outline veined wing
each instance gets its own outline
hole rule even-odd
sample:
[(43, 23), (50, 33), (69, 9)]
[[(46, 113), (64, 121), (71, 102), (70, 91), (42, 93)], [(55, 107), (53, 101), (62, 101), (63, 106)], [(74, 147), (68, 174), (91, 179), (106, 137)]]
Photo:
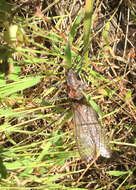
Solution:
[(88, 162), (93, 159), (97, 156), (101, 155), (108, 158), (110, 157), (110, 150), (107, 138), (105, 135), (104, 130), (101, 126), (97, 116), (97, 114), (94, 109), (87, 105), (77, 103), (73, 103), (74, 120), (75, 130), (75, 135), (78, 148), (80, 155), (82, 159), (87, 161)]

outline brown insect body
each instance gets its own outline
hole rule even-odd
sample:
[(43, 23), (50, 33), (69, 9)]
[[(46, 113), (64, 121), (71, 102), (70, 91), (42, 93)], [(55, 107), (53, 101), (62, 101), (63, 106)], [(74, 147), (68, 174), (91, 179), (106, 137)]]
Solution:
[(110, 150), (108, 140), (106, 136), (105, 137), (105, 132), (103, 128), (102, 128), (98, 119), (98, 116), (95, 110), (88, 105), (82, 103), (83, 96), (80, 90), (84, 88), (83, 83), (79, 80), (77, 78), (75, 73), (71, 68), (68, 72), (68, 76), (67, 80), (69, 91), (69, 97), (74, 100), (77, 100), (72, 105), (74, 117), (75, 133), (76, 141), (80, 155), (82, 159), (88, 162), (96, 157), (100, 155), (104, 157), (109, 158), (110, 156)]
[(71, 68), (68, 72), (67, 77), (67, 82), (69, 90), (69, 96), (71, 99), (80, 100), (84, 97), (83, 96), (80, 90), (81, 89), (85, 88), (84, 87), (84, 85), (81, 81), (77, 79), (77, 77), (75, 73)]

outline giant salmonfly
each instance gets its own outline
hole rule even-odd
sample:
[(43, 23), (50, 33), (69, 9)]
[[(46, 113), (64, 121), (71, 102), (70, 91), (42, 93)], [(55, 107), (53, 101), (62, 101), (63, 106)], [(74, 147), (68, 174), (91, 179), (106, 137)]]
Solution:
[(102, 128), (100, 123), (98, 119), (98, 116), (95, 110), (89, 105), (83, 101), (84, 97), (81, 91), (82, 90), (84, 89), (84, 83), (81, 81), (77, 79), (77, 76), (75, 72), (71, 69), (69, 69), (67, 75), (67, 83), (69, 91), (69, 96), (72, 100), (73, 118), (75, 129), (75, 136), (77, 145), (81, 159), (86, 161), (87, 162), (96, 158), (101, 155), (102, 156), (108, 158), (110, 157), (110, 152), (109, 143), (107, 137), (103, 128)]

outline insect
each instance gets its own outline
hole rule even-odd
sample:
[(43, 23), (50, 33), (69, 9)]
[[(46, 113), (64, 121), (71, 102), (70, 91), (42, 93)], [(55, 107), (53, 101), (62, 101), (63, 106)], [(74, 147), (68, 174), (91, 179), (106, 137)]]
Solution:
[(105, 136), (105, 132), (100, 123), (98, 119), (98, 116), (96, 112), (93, 108), (82, 101), (84, 98), (81, 92), (81, 88), (83, 90), (85, 85), (84, 85), (82, 81), (78, 80), (75, 72), (71, 69), (70, 68), (67, 74), (67, 81), (69, 92), (69, 96), (73, 101), (72, 105), (73, 111), (73, 117), (75, 128), (75, 136), (77, 145), (81, 159), (85, 160), (87, 162), (94, 159), (100, 155), (104, 157), (109, 158), (110, 156), (110, 149), (107, 137)]

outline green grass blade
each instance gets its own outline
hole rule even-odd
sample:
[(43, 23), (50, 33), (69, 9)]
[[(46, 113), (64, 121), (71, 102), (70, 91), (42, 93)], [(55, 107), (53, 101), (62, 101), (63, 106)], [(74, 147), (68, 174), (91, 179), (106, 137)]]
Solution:
[(88, 57), (88, 55), (90, 40), (91, 26), (92, 22), (93, 10), (93, 6), (94, 0), (86, 0), (85, 9), (84, 25), (84, 39), (83, 37), (84, 45), (84, 50), (83, 50), (86, 61)]
[(21, 78), (19, 82), (16, 82), (12, 83), (2, 86), (0, 86), (0, 98), (3, 98), (17, 92), (25, 89), (35, 85), (40, 82), (40, 78), (41, 78), (40, 76), (38, 77), (33, 78), (35, 77), (29, 77), (22, 79)]

